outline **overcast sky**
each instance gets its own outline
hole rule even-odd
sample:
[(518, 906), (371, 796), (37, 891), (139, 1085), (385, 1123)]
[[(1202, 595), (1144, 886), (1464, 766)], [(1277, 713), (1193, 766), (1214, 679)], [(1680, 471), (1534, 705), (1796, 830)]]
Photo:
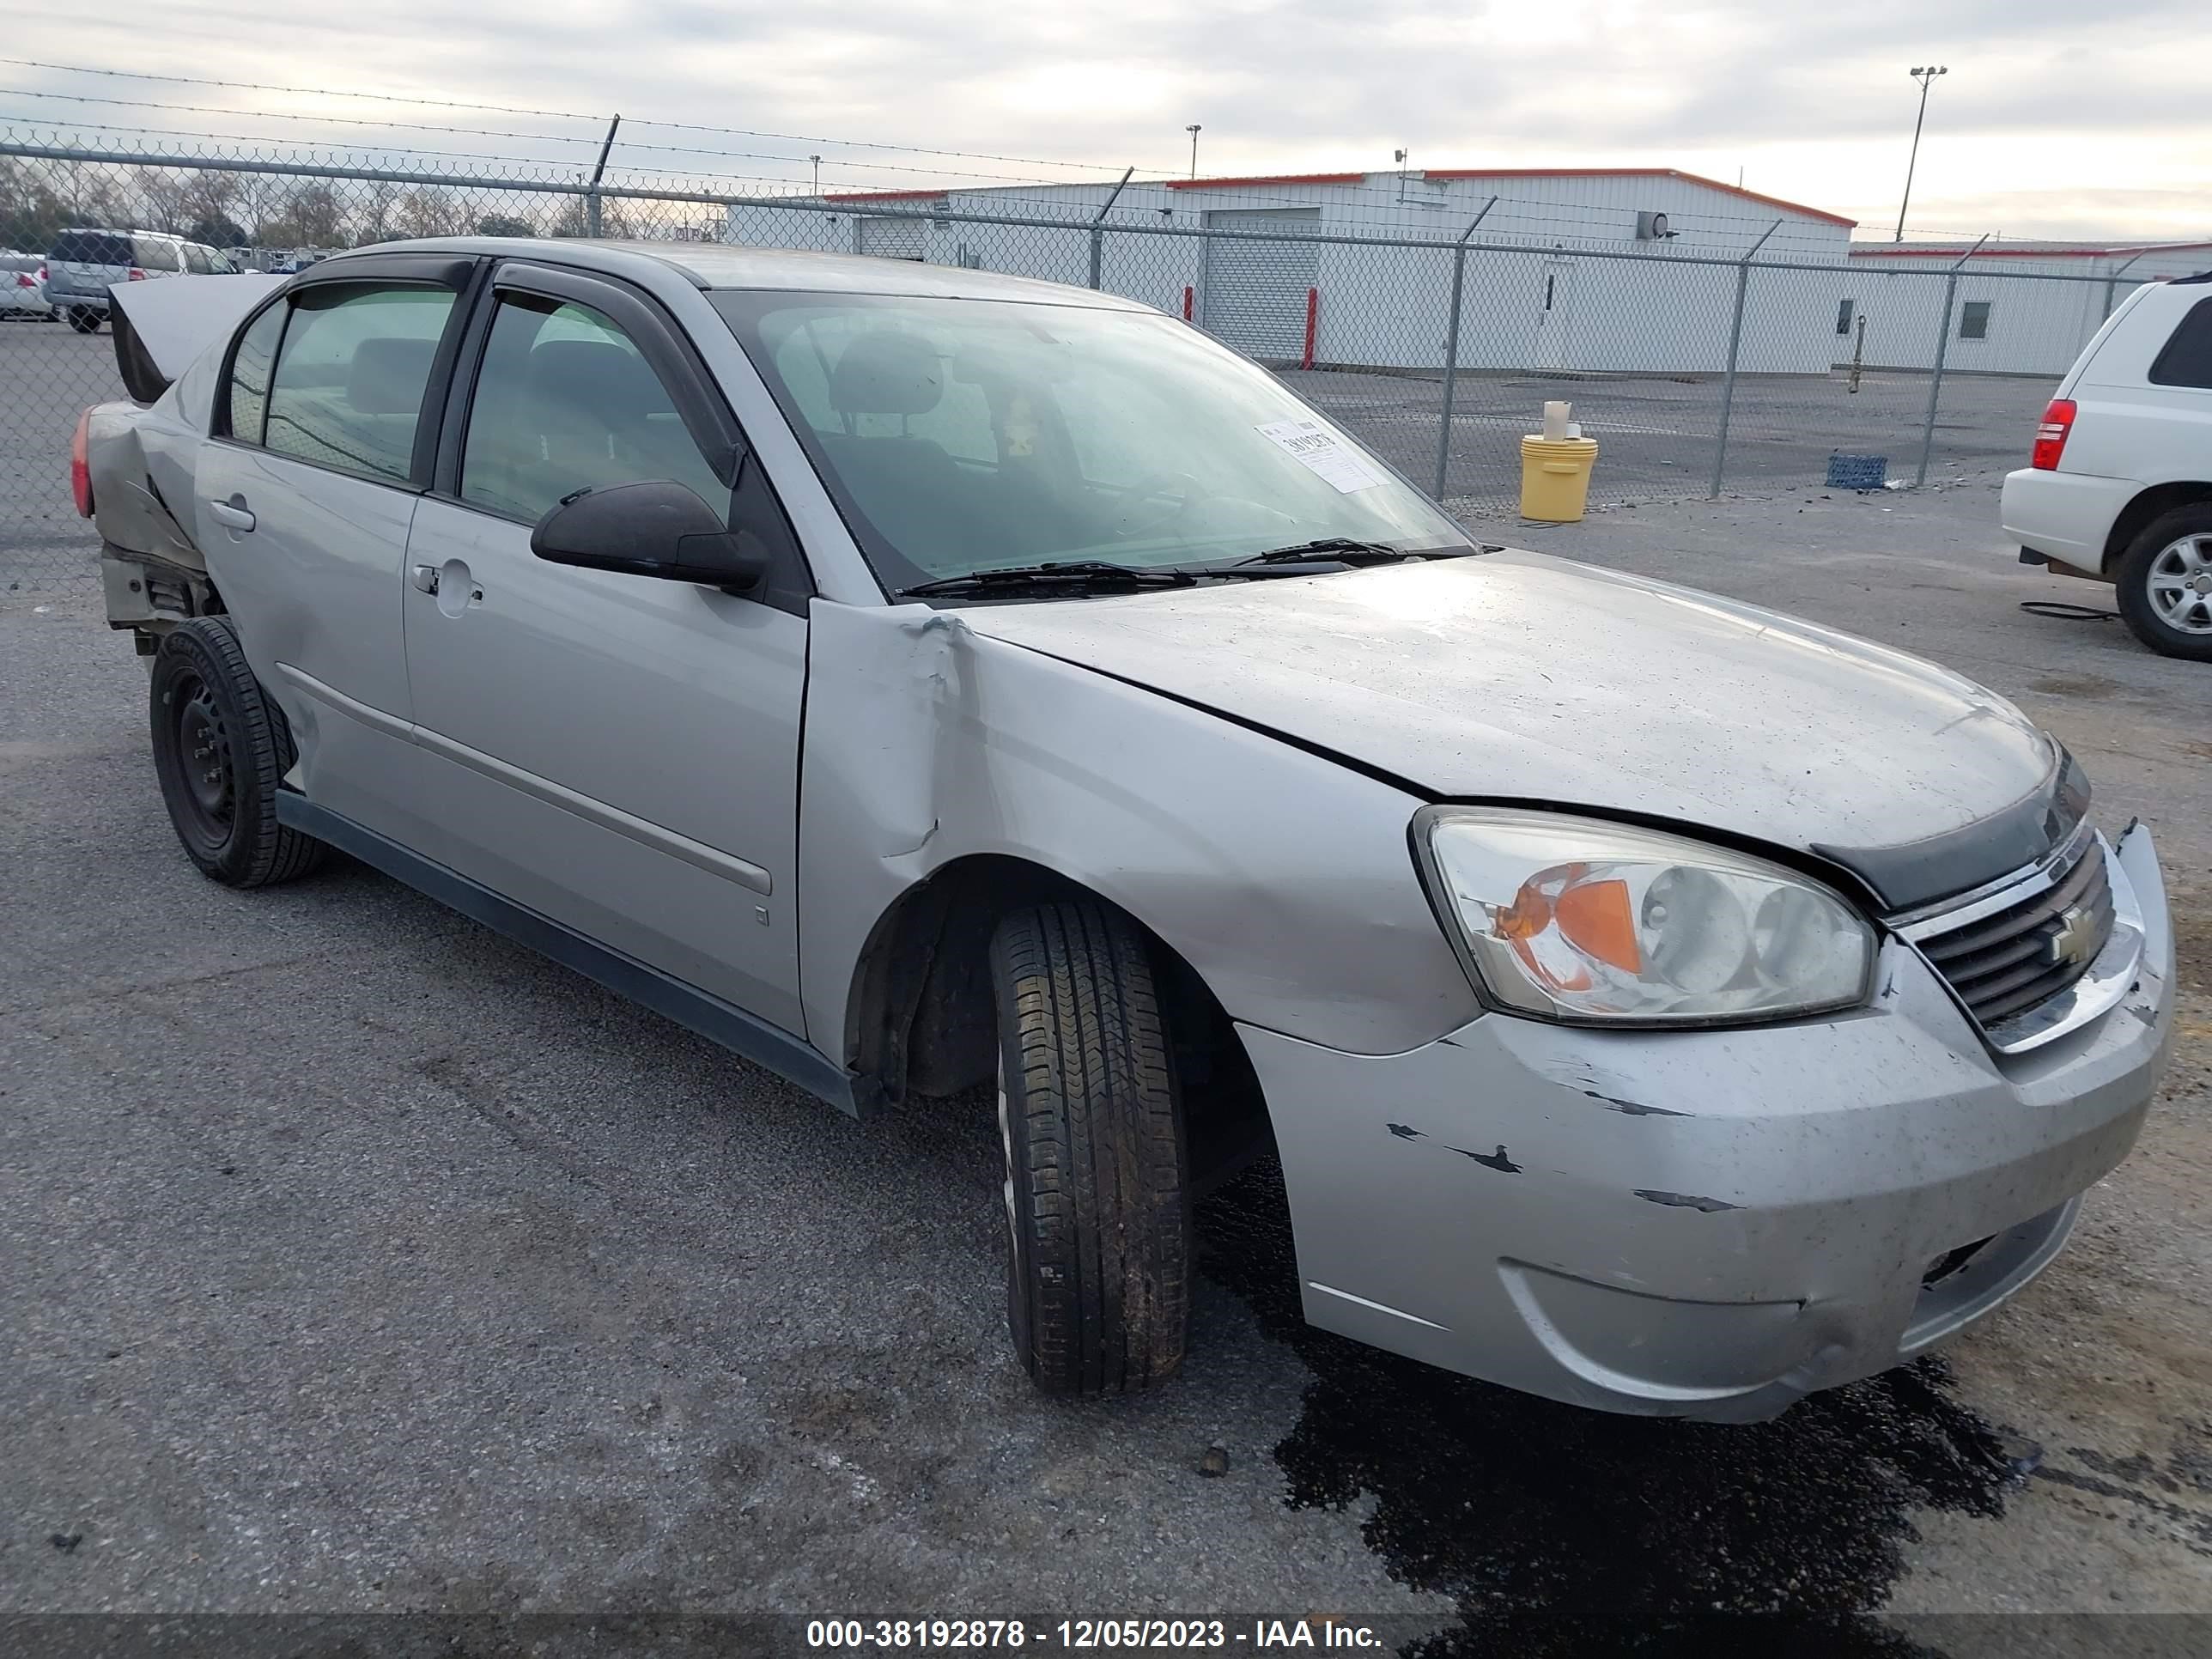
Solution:
[[(2212, 8), (2197, 0), (1863, 0), (1849, 4), (1543, 0), (1445, 5), (1401, 0), (1071, 0), (1028, 8), (965, 0), (870, 0), (813, 8), (789, 0), (104, 0), (97, 7), (22, 6), (0, 40), (8, 57), (181, 76), (649, 118), (859, 141), (1179, 171), (1188, 165), (1187, 124), (1200, 122), (1202, 173), (1385, 168), (1401, 145), (1417, 166), (1673, 166), (1857, 217), (1869, 235), (1893, 226), (1917, 101), (1911, 65), (1948, 64), (1930, 100), (1911, 217), (1913, 231), (2078, 237), (2212, 237)], [(288, 131), (269, 112), (324, 118), (289, 131), (346, 138), (366, 114), (536, 135), (581, 132), (574, 122), (82, 76), (0, 64), (0, 124), (100, 122), (258, 137)], [(911, 184), (896, 151), (746, 140), (632, 127), (637, 141), (746, 149), (791, 157), (822, 151), (825, 183)], [(716, 159), (623, 147), (617, 160), (678, 170), (805, 178), (805, 161)], [(577, 153), (539, 138), (417, 133), (422, 149), (541, 156)], [(133, 109), (30, 96), (71, 90), (231, 112)], [(944, 157), (919, 176), (934, 183), (953, 171), (1035, 173), (1033, 167)]]

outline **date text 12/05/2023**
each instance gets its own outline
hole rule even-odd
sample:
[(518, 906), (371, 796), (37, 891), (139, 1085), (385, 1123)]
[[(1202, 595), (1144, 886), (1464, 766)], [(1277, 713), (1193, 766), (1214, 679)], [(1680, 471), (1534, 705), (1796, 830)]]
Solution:
[(1250, 1650), (1324, 1649), (1368, 1650), (1386, 1646), (1385, 1638), (1371, 1627), (1326, 1616), (1318, 1618), (1228, 1620), (1083, 1619), (1053, 1621), (1000, 1619), (816, 1620), (806, 1625), (807, 1647), (836, 1653), (908, 1649), (949, 1650), (1036, 1646), (1068, 1650), (1245, 1648)]

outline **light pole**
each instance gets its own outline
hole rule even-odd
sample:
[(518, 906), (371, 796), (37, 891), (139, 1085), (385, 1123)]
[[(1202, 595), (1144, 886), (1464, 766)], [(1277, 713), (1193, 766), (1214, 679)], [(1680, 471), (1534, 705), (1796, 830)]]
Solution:
[(1201, 126), (1196, 123), (1186, 126), (1185, 130), (1191, 137), (1191, 149), (1190, 177), (1194, 179), (1196, 175), (1198, 136), (1201, 130)]
[(1947, 65), (1913, 67), (1910, 72), (1920, 87), (1919, 106), (1908, 164), (1908, 170), (1894, 241), (1901, 243), (1914, 170), (1917, 164), (1917, 153), (1924, 119), (1928, 95), (1935, 77), (1948, 74)]
[(812, 194), (817, 198), (820, 195), (820, 180), (819, 173), (822, 158), (818, 154), (809, 157), (812, 169)]

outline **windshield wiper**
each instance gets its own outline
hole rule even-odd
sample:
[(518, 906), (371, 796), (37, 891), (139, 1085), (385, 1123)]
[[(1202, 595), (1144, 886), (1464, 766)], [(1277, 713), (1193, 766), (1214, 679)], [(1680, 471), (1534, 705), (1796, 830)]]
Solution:
[(1323, 562), (1354, 564), (1390, 562), (1413, 558), (1419, 556), (1383, 543), (1343, 538), (1325, 538), (1261, 552), (1233, 562), (1241, 566)]
[(1194, 586), (1197, 579), (1189, 570), (1173, 567), (1134, 567), (1099, 560), (1075, 560), (983, 570), (926, 581), (897, 590), (901, 596), (922, 596), (1049, 587), (1160, 587)]

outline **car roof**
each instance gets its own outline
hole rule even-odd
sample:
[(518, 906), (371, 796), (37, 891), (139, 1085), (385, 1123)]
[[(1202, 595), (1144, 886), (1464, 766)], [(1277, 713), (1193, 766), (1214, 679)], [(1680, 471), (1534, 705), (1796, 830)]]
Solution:
[[(386, 243), (351, 253), (400, 250), (540, 258), (553, 263), (592, 266), (618, 274), (645, 259), (680, 272), (696, 286), (708, 289), (750, 289), (999, 300), (1141, 312), (1153, 308), (1091, 289), (986, 271), (892, 258), (722, 244), (599, 240), (474, 237)], [(340, 252), (325, 262), (336, 265), (352, 255)]]

